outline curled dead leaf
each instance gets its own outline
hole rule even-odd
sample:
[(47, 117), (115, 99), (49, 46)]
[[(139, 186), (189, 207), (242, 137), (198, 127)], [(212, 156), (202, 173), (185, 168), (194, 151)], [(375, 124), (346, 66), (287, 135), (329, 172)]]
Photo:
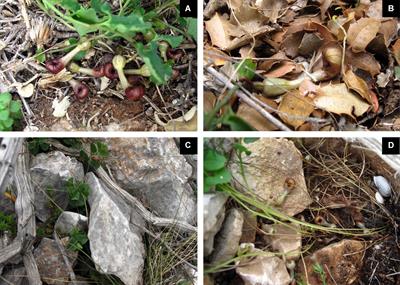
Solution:
[(393, 53), (397, 63), (398, 64), (400, 65), (400, 39), (398, 39), (393, 45), (392, 47)]
[(367, 46), (375, 37), (380, 29), (381, 23), (379, 20), (372, 18), (362, 18), (355, 22), (351, 24), (347, 33), (347, 41), (352, 48), (353, 52), (360, 52), (364, 51)]
[(257, 7), (262, 14), (272, 23), (276, 23), (277, 19), (281, 16), (282, 11), (286, 8), (288, 4), (286, 0), (256, 0), (255, 3), (255, 7)]
[(209, 91), (205, 91), (204, 94), (204, 113), (207, 113), (211, 111), (214, 107), (216, 101), (216, 97), (213, 93)]
[(181, 117), (177, 118), (178, 119), (173, 119), (165, 123), (160, 119), (157, 113), (155, 113), (155, 120), (159, 125), (163, 126), (166, 131), (196, 131), (197, 129), (197, 107), (192, 107), (188, 112)]
[(214, 45), (224, 50), (228, 48), (230, 46), (231, 42), (231, 38), (228, 32), (230, 25), (231, 25), (228, 20), (218, 13), (214, 13), (216, 14), (208, 21), (205, 21), (205, 26), (207, 31), (210, 36), (213, 45)]
[(365, 99), (371, 104), (373, 103), (371, 97), (369, 88), (366, 82), (361, 78), (355, 74), (354, 73), (350, 68), (349, 70), (347, 70), (343, 76), (344, 81), (349, 89), (354, 91), (358, 93), (361, 97)]
[(281, 63), (277, 65), (277, 67), (264, 74), (263, 75), (267, 77), (274, 77), (278, 78), (290, 73), (296, 69), (296, 63), (295, 63), (291, 61), (282, 61)]
[(298, 23), (292, 24), (287, 30), (284, 37), (284, 41), (282, 42), (281, 47), (289, 57), (296, 57), (300, 53), (308, 53), (312, 52), (322, 44), (327, 42), (336, 41), (332, 34), (327, 27), (315, 22), (309, 20), (307, 21), (302, 21)]
[(278, 109), (279, 111), (279, 117), (286, 123), (292, 126), (296, 129), (303, 124), (314, 110), (314, 106), (313, 102), (310, 98), (300, 95), (299, 91), (293, 91), (295, 92), (290, 92), (284, 95)]
[[(238, 110), (236, 114), (238, 116), (248, 123), (250, 126), (259, 131), (273, 131), (277, 130), (277, 127), (271, 123), (263, 116), (253, 108), (246, 104), (242, 102), (239, 106)], [(257, 95), (256, 97), (261, 101), (265, 103), (275, 109), (277, 108), (277, 105), (273, 100), (265, 98), (262, 96)]]
[(349, 91), (344, 83), (339, 84), (331, 84), (321, 87), (318, 91), (318, 95), (314, 99), (314, 103), (316, 107), (326, 111), (331, 112), (337, 114), (346, 114), (352, 117), (358, 117), (369, 111), (370, 105), (362, 100), (361, 98), (354, 94)]
[(207, 65), (211, 63), (212, 64), (216, 66), (220, 66), (225, 64), (229, 58), (229, 56), (223, 52), (216, 48), (212, 47), (205, 47), (204, 52), (204, 64)]
[(383, 35), (385, 43), (387, 47), (389, 46), (392, 40), (397, 34), (397, 20), (393, 19), (389, 19), (389, 20), (382, 21), (381, 24), (379, 31), (379, 33)]
[[(372, 75), (370, 76), (375, 76), (380, 73), (381, 66), (379, 63), (371, 53), (365, 52), (355, 53), (350, 50), (352, 49), (348, 49), (346, 52), (346, 63), (351, 64), (351, 65), (354, 69), (360, 69), (368, 72)], [(400, 49), (400, 44), (399, 47)]]
[(333, 35), (335, 35), (338, 40), (341, 41), (343, 40), (345, 36), (345, 32), (349, 27), (351, 22), (354, 18), (355, 17), (355, 13), (353, 12), (349, 12), (351, 13), (348, 13), (347, 17), (343, 16), (342, 15), (336, 18), (329, 21), (327, 25), (328, 29), (330, 30)]

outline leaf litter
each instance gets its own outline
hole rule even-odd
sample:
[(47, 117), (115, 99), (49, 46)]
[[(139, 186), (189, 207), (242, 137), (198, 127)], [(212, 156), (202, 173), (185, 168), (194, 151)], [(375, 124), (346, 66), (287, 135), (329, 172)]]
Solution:
[[(215, 77), (215, 71), (227, 77), (253, 101), (244, 114), (240, 97), (225, 104), (224, 108), (230, 108), (229, 116), (237, 117), (246, 121), (241, 130), (306, 130), (312, 131), (325, 130), (398, 130), (400, 125), (398, 105), (400, 104), (398, 75), (400, 57), (399, 22), (397, 18), (382, 17), (382, 1), (365, 0), (356, 2), (292, 0), (211, 0), (205, 2), (204, 64), (205, 74), (205, 91), (213, 93), (216, 99), (212, 108), (220, 108), (221, 96), (228, 85), (223, 79)], [(208, 119), (210, 113), (205, 112), (206, 130), (233, 130), (232, 126), (224, 124), (226, 113), (213, 111), (214, 117)], [(272, 99), (278, 107), (267, 107), (254, 100), (254, 96), (263, 96)], [(260, 106), (282, 123), (273, 123), (269, 117), (258, 112)], [(250, 119), (257, 114), (261, 116), (262, 121)], [(247, 75), (242, 71), (247, 69)]]

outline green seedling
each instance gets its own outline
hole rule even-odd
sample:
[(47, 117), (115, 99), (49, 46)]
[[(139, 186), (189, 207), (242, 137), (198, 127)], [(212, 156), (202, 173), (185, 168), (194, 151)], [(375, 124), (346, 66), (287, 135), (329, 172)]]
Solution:
[(67, 183), (66, 188), (67, 186), (67, 192), (69, 196), (69, 205), (72, 207), (76, 208), (85, 206), (88, 199), (88, 197), (90, 193), (90, 187), (85, 183), (80, 181), (76, 181), (72, 178), (70, 178)]
[(80, 251), (82, 250), (84, 245), (88, 242), (88, 238), (85, 232), (83, 232), (76, 228), (75, 228), (69, 233), (70, 239), (67, 247), (69, 250), (76, 251)]
[(29, 152), (33, 155), (38, 155), (36, 154), (43, 153), (49, 151), (50, 147), (51, 146), (47, 143), (45, 138), (34, 138), (28, 142), (28, 148)]
[(101, 142), (95, 142), (90, 145), (90, 154), (88, 154), (83, 148), (80, 152), (80, 157), (83, 162), (90, 168), (95, 169), (99, 168), (104, 160), (105, 159), (109, 156), (109, 153), (107, 145)]
[(204, 193), (210, 192), (211, 189), (217, 185), (229, 183), (232, 178), (230, 171), (226, 167), (227, 163), (227, 159), (224, 155), (220, 153), (215, 150), (208, 148), (206, 148), (204, 152)]
[(6, 93), (0, 93), (0, 131), (11, 131), (16, 121), (22, 118), (22, 114), (21, 109), (22, 105), (20, 101), (12, 100), (12, 95), (8, 92), (4, 92)]
[(313, 271), (320, 276), (319, 277), (319, 278), (322, 283), (322, 285), (327, 285), (326, 276), (326, 274), (321, 264), (317, 263), (316, 262), (313, 266)]
[(15, 221), (13, 216), (11, 215), (7, 215), (4, 213), (0, 211), (0, 233), (7, 231), (10, 232), (15, 233), (16, 222)]

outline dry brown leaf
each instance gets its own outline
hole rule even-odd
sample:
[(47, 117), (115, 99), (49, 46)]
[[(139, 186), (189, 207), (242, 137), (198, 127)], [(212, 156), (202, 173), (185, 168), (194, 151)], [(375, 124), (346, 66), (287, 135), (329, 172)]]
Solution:
[[(247, 122), (247, 123), (255, 129), (259, 131), (273, 131), (278, 130), (278, 128), (270, 122), (263, 116), (253, 108), (246, 104), (242, 102), (239, 106), (237, 113), (237, 115)], [(258, 99), (275, 109), (277, 108), (277, 104), (272, 100), (265, 98), (262, 96), (256, 96)]]
[(310, 79), (306, 78), (300, 85), (299, 88), (300, 94), (303, 96), (312, 95), (316, 94), (318, 87), (318, 86), (313, 83)]
[(294, 62), (290, 61), (282, 61), (277, 67), (264, 74), (263, 75), (267, 77), (273, 77), (278, 78), (283, 76), (295, 70), (296, 69), (296, 65)]
[(341, 16), (337, 17), (334, 21), (333, 19), (329, 21), (328, 22), (327, 26), (333, 35), (335, 35), (338, 40), (341, 41), (343, 40), (345, 35), (342, 29), (347, 30), (351, 22), (354, 18), (356, 13), (352, 12), (347, 15), (347, 17)]
[(208, 19), (212, 17), (215, 13), (217, 11), (222, 8), (226, 6), (226, 4), (227, 4), (225, 0), (210, 0), (204, 9), (203, 13), (204, 17)]
[(211, 111), (214, 107), (216, 101), (216, 97), (212, 92), (208, 91), (204, 91), (204, 113), (207, 113)]
[(398, 39), (392, 47), (393, 53), (397, 63), (398, 64), (400, 65), (400, 39)]
[(387, 47), (389, 46), (392, 40), (397, 34), (397, 20), (393, 19), (389, 19), (391, 20), (382, 21), (379, 31), (379, 33), (383, 35), (384, 37), (385, 43)]
[(204, 49), (204, 65), (207, 65), (211, 63), (216, 66), (221, 66), (225, 64), (229, 59), (230, 57), (226, 54), (220, 50), (216, 48), (207, 46)]
[(285, 54), (284, 52), (280, 51), (279, 52), (275, 54), (269, 58), (260, 62), (258, 66), (259, 71), (260, 70), (269, 71), (275, 64), (279, 64), (280, 62), (290, 60)]
[(286, 55), (290, 57), (291, 58), (295, 58), (298, 54), (298, 49), (303, 37), (303, 33), (299, 32), (297, 33), (291, 34), (285, 37), (285, 38), (281, 45), (282, 50), (286, 53)]
[(346, 114), (352, 117), (358, 117), (362, 115), (367, 112), (370, 107), (371, 106), (360, 98), (349, 91), (344, 83), (340, 84), (330, 84), (320, 88), (318, 91), (318, 95), (314, 99), (314, 103), (316, 107), (326, 111), (331, 112), (337, 114)]
[(264, 16), (269, 19), (270, 22), (275, 23), (282, 13), (287, 6), (288, 5), (286, 0), (255, 0), (255, 5)]
[[(380, 71), (381, 67), (379, 63), (372, 54), (366, 52), (354, 53), (349, 48), (346, 52), (346, 62), (352, 66), (354, 68), (360, 69), (368, 72), (373, 76), (375, 76), (380, 73)], [(399, 45), (399, 51), (400, 49), (400, 43)]]
[(166, 123), (163, 123), (159, 118), (157, 114), (156, 112), (155, 115), (156, 122), (164, 127), (165, 131), (196, 131), (197, 129), (197, 109), (196, 107), (192, 107), (188, 112), (181, 117), (174, 119), (171, 120)]
[(286, 123), (296, 128), (302, 125), (313, 111), (314, 107), (312, 100), (299, 94), (299, 91), (293, 91), (295, 92), (290, 92), (284, 95), (278, 109), (280, 118)]
[(364, 51), (368, 44), (374, 39), (378, 32), (381, 24), (379, 20), (371, 18), (361, 18), (356, 22), (350, 25), (348, 32), (347, 40), (349, 44), (354, 52), (360, 52)]
[(212, 44), (224, 50), (228, 48), (230, 46), (231, 42), (231, 37), (228, 32), (228, 30), (231, 24), (223, 17), (218, 13), (214, 13), (216, 14), (208, 21), (205, 21), (205, 27), (210, 36)]
[(296, 24), (292, 24), (287, 30), (287, 35), (299, 32), (305, 32), (314, 33), (318, 32), (325, 41), (334, 41), (335, 39), (329, 29), (323, 25), (314, 21), (308, 20), (307, 21), (303, 20)]
[(318, 34), (314, 33), (305, 33), (299, 46), (298, 50), (300, 55), (306, 56), (310, 55), (320, 48), (319, 47), (323, 44), (323, 40)]
[(334, 0), (323, 0), (320, 7), (321, 15), (321, 19), (324, 20), (325, 20), (326, 16), (326, 13), (329, 8), (331, 5), (333, 1)]
[(370, 3), (368, 8), (366, 12), (366, 14), (369, 18), (382, 19), (382, 0), (378, 0)]
[(347, 70), (343, 76), (344, 81), (347, 86), (350, 90), (354, 90), (356, 92), (362, 97), (368, 101), (371, 105), (373, 103), (371, 98), (370, 91), (366, 82), (355, 74), (353, 72), (350, 68), (349, 70)]
[[(323, 42), (328, 43), (336, 40), (333, 36), (331, 32), (324, 26), (320, 24), (310, 20), (306, 21), (303, 20), (298, 23), (291, 24), (285, 33), (284, 40), (281, 45), (281, 48), (285, 51), (286, 55), (292, 58), (296, 57), (299, 53), (300, 47), (306, 47), (309, 40), (306, 40), (310, 37), (318, 37), (318, 40), (313, 40), (313, 42), (320, 42), (321, 45)], [(302, 42), (304, 37), (306, 37), (305, 41), (302, 46)], [(306, 35), (305, 33), (310, 33)]]
[(240, 48), (239, 52), (242, 58), (254, 58), (256, 57), (256, 53), (255, 52), (250, 45), (246, 45), (248, 46), (245, 46), (241, 48)]
[(253, 34), (259, 31), (261, 27), (263, 27), (267, 19), (256, 7), (251, 6), (247, 1), (243, 1), (240, 6), (236, 8), (232, 7), (230, 19), (230, 23), (232, 24), (230, 32), (231, 36), (240, 37), (246, 34)]

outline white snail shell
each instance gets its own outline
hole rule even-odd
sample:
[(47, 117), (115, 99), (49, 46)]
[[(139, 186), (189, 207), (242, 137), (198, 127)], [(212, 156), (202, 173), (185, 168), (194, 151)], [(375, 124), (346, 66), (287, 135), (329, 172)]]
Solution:
[(375, 198), (378, 203), (380, 204), (384, 204), (384, 199), (380, 193), (378, 192), (375, 193)]
[(391, 186), (389, 182), (385, 177), (381, 176), (374, 176), (373, 179), (376, 186), (379, 192), (382, 196), (383, 197), (390, 197), (391, 195)]

